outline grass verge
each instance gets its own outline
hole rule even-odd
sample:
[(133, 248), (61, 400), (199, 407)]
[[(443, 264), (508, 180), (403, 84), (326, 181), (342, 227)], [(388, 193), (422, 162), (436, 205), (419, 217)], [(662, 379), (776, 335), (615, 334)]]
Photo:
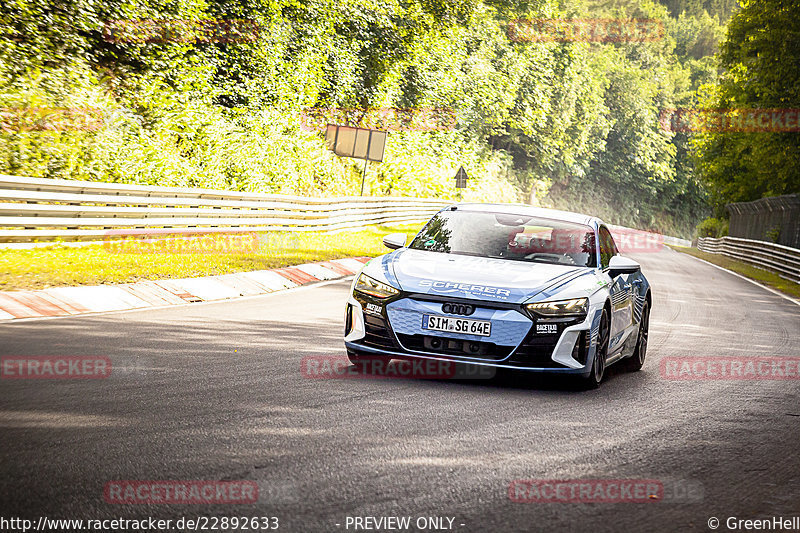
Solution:
[(694, 256), (742, 275), (786, 294), (795, 298), (800, 298), (800, 285), (789, 280), (782, 278), (777, 274), (772, 272), (760, 269), (743, 262), (735, 260), (719, 254), (713, 254), (701, 251), (695, 248), (676, 246), (671, 246), (674, 250)]
[(314, 232), (284, 232), (260, 233), (255, 246), (221, 248), (225, 252), (236, 249), (236, 253), (223, 253), (218, 250), (207, 253), (191, 253), (200, 249), (212, 249), (213, 245), (203, 248), (196, 246), (182, 249), (177, 244), (158, 249), (135, 241), (128, 241), (125, 247), (105, 246), (101, 244), (79, 247), (59, 245), (29, 249), (0, 249), (0, 290), (15, 290), (38, 289), (60, 286), (109, 284), (161, 279), (196, 277), (275, 268), (311, 262), (358, 256), (374, 256), (389, 252), (380, 241), (388, 233), (403, 232), (412, 235), (422, 227), (421, 223), (387, 226), (373, 226), (352, 231), (334, 233)]

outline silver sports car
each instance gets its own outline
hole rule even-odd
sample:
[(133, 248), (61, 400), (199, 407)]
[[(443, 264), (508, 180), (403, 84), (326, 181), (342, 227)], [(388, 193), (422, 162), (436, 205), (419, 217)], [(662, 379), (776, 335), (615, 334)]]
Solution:
[(352, 363), (398, 358), (453, 361), (507, 369), (577, 375), (587, 387), (598, 387), (609, 364), (620, 362), (631, 370), (640, 370), (645, 360), (652, 297), (649, 284), (637, 262), (620, 255), (608, 227), (596, 217), (554, 210), (503, 204), (456, 204), (439, 211), (409, 243), (405, 234), (387, 235), (382, 241), (392, 252), (369, 261), (354, 279), (346, 309), (344, 342)]

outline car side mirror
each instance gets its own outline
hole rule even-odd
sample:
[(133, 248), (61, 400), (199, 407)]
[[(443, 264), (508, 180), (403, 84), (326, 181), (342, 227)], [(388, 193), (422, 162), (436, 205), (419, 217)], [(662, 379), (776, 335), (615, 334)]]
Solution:
[(619, 255), (611, 256), (609, 263), (609, 275), (613, 278), (621, 274), (632, 274), (640, 271), (641, 268), (639, 263), (629, 258)]
[(406, 234), (402, 233), (393, 233), (395, 234), (390, 234), (383, 237), (383, 243), (387, 248), (394, 249), (398, 249), (404, 247), (406, 243), (407, 238)]

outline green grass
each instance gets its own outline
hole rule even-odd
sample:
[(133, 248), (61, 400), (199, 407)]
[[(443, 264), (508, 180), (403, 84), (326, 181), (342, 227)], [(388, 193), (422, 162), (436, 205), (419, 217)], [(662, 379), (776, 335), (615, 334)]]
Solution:
[(315, 232), (287, 232), (259, 234), (258, 245), (250, 250), (236, 253), (153, 253), (139, 246), (137, 253), (117, 253), (111, 246), (96, 245), (77, 247), (58, 245), (32, 249), (0, 249), (0, 290), (40, 289), (59, 286), (110, 284), (160, 279), (194, 277), (267, 269), (346, 257), (374, 256), (389, 252), (381, 243), (382, 236), (395, 232), (403, 232), (412, 235), (422, 227), (421, 223), (390, 226), (374, 226), (353, 231), (333, 233)]
[(743, 262), (732, 259), (719, 254), (713, 254), (701, 251), (695, 248), (691, 248), (678, 246), (670, 246), (677, 251), (691, 255), (740, 274), (796, 298), (800, 298), (800, 285), (789, 280), (782, 278), (777, 274), (772, 272), (760, 269)]

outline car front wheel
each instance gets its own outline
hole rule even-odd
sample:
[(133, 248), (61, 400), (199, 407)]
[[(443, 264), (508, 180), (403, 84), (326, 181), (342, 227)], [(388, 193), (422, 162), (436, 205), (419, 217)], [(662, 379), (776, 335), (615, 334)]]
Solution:
[(598, 332), (596, 348), (591, 370), (588, 376), (584, 377), (582, 383), (584, 389), (596, 389), (600, 384), (604, 376), (606, 359), (608, 349), (610, 333), (610, 320), (608, 310), (604, 309), (602, 314)]
[(632, 356), (624, 360), (624, 366), (627, 371), (639, 371), (643, 366), (645, 360), (649, 333), (649, 306), (646, 301), (643, 306), (642, 311), (636, 347)]

